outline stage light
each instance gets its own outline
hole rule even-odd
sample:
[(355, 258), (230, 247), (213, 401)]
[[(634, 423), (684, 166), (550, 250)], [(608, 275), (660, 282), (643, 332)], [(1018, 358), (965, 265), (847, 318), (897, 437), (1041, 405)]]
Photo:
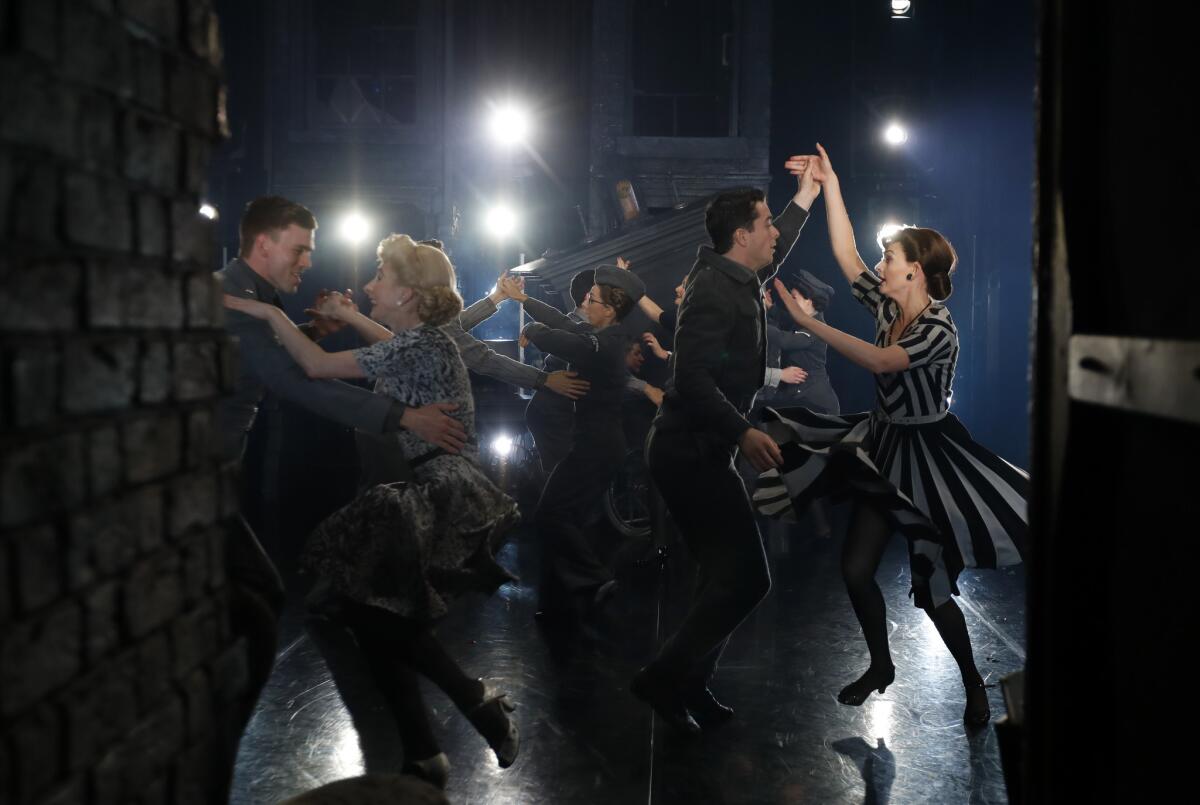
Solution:
[(893, 147), (897, 147), (904, 144), (908, 141), (909, 135), (907, 130), (901, 123), (892, 121), (885, 129), (883, 133), (883, 137), (886, 142)]
[(211, 220), (217, 220), (219, 214), (217, 208), (211, 204), (206, 202), (201, 204), (199, 210), (199, 214)]
[(885, 239), (889, 238), (897, 232), (905, 227), (905, 225), (893, 222), (888, 222), (880, 227), (877, 234), (877, 243), (882, 244)]
[(514, 442), (512, 437), (506, 434), (501, 434), (493, 439), (490, 445), (492, 452), (501, 457), (506, 457), (511, 453)]
[(352, 212), (347, 214), (342, 218), (339, 230), (341, 237), (352, 244), (356, 245), (366, 239), (370, 232), (370, 224), (359, 212)]
[(493, 108), (488, 124), (488, 130), (494, 141), (503, 146), (510, 147), (525, 142), (531, 130), (531, 122), (527, 111), (511, 103), (506, 103)]
[(912, 18), (913, 4), (911, 0), (891, 0), (891, 14), (893, 19), (908, 19)]
[(517, 225), (517, 218), (515, 213), (506, 203), (497, 203), (486, 212), (484, 223), (489, 234), (498, 239), (506, 238), (515, 232)]

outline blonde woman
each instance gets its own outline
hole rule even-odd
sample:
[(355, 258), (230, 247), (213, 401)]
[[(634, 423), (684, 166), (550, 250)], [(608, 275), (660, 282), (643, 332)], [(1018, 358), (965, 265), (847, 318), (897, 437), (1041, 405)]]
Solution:
[(451, 263), (439, 248), (415, 243), (408, 235), (392, 235), (379, 243), (379, 271), (364, 289), (372, 308), (365, 317), (349, 299), (335, 293), (322, 303), (319, 313), (349, 323), (370, 345), (336, 353), (327, 352), (305, 335), (274, 305), (226, 296), (225, 306), (268, 321), (286, 349), (311, 378), (371, 378), (377, 391), (410, 406), (445, 400), (459, 405), (452, 414), (466, 427), (468, 443), (460, 455), (451, 455), (406, 432), (398, 432), (396, 446), (414, 472), (412, 482), (376, 485), (327, 519), (313, 532), (303, 553), (303, 566), (317, 576), (325, 611), (342, 619), (353, 633), (399, 723), (405, 745), (407, 770), (444, 786), (450, 765), (434, 738), (415, 673), (422, 674), (441, 687), (492, 747), (502, 768), (511, 765), (518, 752), (518, 730), (509, 717), (514, 705), (482, 680), (466, 675), (435, 638), (430, 625), (457, 595), (472, 588), (493, 591), (510, 576), (494, 561), (491, 545), (518, 520), (516, 504), (493, 485), (478, 467), (473, 402), (467, 373), (452, 339), (439, 328), (457, 317), (462, 308)]

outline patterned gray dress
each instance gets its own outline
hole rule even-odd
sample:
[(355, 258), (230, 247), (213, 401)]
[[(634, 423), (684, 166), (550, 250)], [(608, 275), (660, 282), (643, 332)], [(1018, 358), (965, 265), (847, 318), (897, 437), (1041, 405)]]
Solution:
[(375, 485), (321, 523), (307, 541), (302, 558), (303, 567), (317, 576), (322, 600), (327, 602), (340, 596), (411, 618), (430, 620), (443, 615), (455, 595), (470, 589), (493, 591), (505, 579), (492, 554), (493, 545), (519, 520), (517, 505), (491, 482), (478, 466), (473, 401), (467, 372), (452, 340), (438, 328), (423, 325), (353, 352), (366, 376), (376, 381), (374, 390), (414, 407), (441, 401), (459, 404), (452, 416), (464, 423), (470, 444), (458, 456), (443, 453), (405, 430), (395, 434), (396, 448), (413, 467), (413, 481)]

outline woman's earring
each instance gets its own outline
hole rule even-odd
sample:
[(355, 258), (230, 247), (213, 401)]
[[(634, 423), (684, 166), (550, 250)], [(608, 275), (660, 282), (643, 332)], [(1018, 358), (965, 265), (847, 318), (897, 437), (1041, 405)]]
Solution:
[(906, 273), (906, 280), (910, 282), (913, 278), (913, 274), (912, 273), (908, 273), (907, 275)]

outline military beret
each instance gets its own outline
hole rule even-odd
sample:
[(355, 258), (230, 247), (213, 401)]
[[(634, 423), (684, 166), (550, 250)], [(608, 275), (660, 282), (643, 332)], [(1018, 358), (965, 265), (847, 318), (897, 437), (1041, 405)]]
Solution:
[(584, 299), (591, 288), (595, 283), (595, 271), (592, 269), (586, 269), (577, 273), (572, 277), (570, 285), (570, 295), (577, 307), (582, 305)]
[(603, 265), (598, 267), (595, 272), (595, 284), (613, 286), (619, 288), (629, 295), (635, 303), (645, 294), (645, 286), (640, 277), (628, 270), (613, 266)]
[(829, 304), (835, 292), (832, 287), (809, 272), (801, 269), (793, 275), (791, 285), (797, 289), (801, 294), (812, 301), (817, 309), (824, 310)]

